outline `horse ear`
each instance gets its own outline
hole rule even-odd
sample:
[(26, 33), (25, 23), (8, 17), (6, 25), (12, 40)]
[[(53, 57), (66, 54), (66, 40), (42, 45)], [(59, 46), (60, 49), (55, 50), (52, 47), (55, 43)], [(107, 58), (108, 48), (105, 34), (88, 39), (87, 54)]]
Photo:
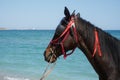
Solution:
[(75, 16), (75, 9), (72, 14), (72, 16)]
[(75, 16), (80, 17), (80, 13), (76, 13), (78, 14)]
[(71, 16), (70, 17), (70, 13), (67, 7), (65, 7), (64, 12), (66, 19), (69, 20)]

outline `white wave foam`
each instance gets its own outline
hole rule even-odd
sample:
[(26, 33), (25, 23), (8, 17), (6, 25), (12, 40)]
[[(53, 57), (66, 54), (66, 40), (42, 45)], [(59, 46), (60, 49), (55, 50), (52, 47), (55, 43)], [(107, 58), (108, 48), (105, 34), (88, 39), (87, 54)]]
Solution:
[(4, 76), (4, 80), (31, 80), (26, 78), (21, 78), (13, 77), (6, 76), (5, 78)]

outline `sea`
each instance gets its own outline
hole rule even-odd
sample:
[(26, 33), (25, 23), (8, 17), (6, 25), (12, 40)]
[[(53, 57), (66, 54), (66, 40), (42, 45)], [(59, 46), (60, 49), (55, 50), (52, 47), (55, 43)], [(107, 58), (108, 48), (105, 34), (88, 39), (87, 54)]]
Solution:
[[(48, 64), (44, 59), (44, 58), (43, 54), (46, 48), (53, 36), (55, 31), (53, 30), (0, 30), (0, 80), (40, 80)], [(83, 53), (78, 49), (76, 49), (74, 53), (65, 59), (64, 59), (62, 55), (57, 61), (55, 66), (53, 70), (50, 74), (46, 79), (47, 80), (99, 80), (98, 77), (98, 76), (89, 62)], [(119, 39), (120, 39), (120, 30), (105, 30), (113, 36)]]

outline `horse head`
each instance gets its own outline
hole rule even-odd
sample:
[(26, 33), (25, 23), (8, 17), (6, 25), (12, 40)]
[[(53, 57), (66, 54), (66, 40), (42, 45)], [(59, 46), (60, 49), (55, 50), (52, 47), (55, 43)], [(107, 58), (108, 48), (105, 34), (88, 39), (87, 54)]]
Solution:
[[(56, 61), (58, 57), (62, 55), (63, 53), (64, 58), (65, 58), (72, 53), (77, 46), (78, 39), (77, 37), (77, 33), (75, 25), (76, 25), (75, 21), (76, 15), (75, 16), (75, 11), (73, 11), (73, 14), (72, 12), (71, 16), (69, 11), (65, 6), (65, 8), (64, 12), (65, 16), (60, 22), (57, 27), (54, 35), (52, 39), (49, 44), (44, 53), (45, 60), (48, 62), (52, 63)], [(72, 50), (72, 52), (67, 54), (66, 52), (69, 51)]]

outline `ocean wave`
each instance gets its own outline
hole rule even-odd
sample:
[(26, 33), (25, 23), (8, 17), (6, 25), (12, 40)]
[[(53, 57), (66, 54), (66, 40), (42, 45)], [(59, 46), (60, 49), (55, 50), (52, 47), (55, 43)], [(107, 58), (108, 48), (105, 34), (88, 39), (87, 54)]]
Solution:
[(27, 78), (23, 78), (13, 77), (6, 76), (5, 75), (4, 80), (31, 80)]

